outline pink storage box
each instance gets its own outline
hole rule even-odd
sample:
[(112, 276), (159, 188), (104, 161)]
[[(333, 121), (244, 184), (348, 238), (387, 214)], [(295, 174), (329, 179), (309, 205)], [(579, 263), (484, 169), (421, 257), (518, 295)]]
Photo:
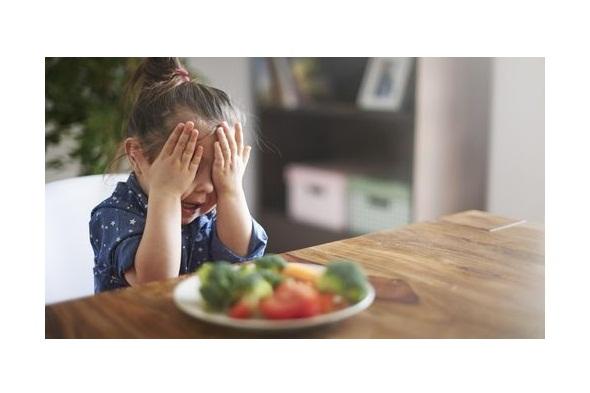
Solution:
[(297, 221), (343, 232), (347, 227), (347, 178), (345, 174), (337, 170), (299, 164), (290, 164), (285, 167), (284, 174), (288, 189), (287, 196), (287, 208), (289, 217)]

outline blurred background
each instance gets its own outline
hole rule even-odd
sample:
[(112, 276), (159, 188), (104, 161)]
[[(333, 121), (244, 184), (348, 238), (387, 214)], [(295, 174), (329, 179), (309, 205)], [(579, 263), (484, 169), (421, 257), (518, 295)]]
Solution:
[[(477, 209), (541, 224), (544, 220), (544, 58), (364, 58), (183, 58), (193, 77), (226, 91), (248, 115), (247, 140), (254, 148), (244, 182), (244, 186), (252, 213), (269, 233), (268, 252), (282, 252), (419, 221), (435, 219), (441, 215), (471, 209)], [(87, 175), (103, 174), (122, 136), (122, 111), (121, 100), (124, 84), (141, 60), (136, 58), (46, 58), (46, 183)], [(118, 171), (126, 172), (124, 164)]]

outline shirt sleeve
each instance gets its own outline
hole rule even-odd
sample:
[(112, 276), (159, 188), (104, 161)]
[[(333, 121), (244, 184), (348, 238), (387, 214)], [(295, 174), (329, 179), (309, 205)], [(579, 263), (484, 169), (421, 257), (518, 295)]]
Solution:
[(263, 256), (268, 241), (268, 237), (265, 231), (259, 223), (252, 218), (252, 230), (247, 255), (242, 257), (236, 254), (222, 243), (218, 236), (216, 228), (217, 219), (215, 217), (212, 224), (211, 245), (211, 255), (214, 260), (222, 260), (230, 262), (242, 262), (258, 258)]
[(115, 208), (104, 208), (97, 211), (91, 216), (90, 227), (90, 239), (94, 251), (95, 259), (95, 265), (102, 270), (110, 270), (112, 274), (126, 282), (124, 274), (133, 264), (145, 224), (145, 218), (135, 213)]

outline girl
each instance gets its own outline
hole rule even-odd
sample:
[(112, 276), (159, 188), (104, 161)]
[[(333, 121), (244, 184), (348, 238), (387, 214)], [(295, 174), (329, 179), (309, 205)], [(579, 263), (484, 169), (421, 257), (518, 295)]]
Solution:
[(141, 64), (131, 81), (131, 91), (136, 91), (136, 97), (132, 104), (127, 126), (127, 138), (124, 142), (125, 152), (133, 171), (126, 182), (119, 183), (111, 197), (102, 202), (91, 211), (90, 239), (95, 255), (94, 279), (96, 292), (168, 278), (194, 271), (205, 261), (214, 260), (240, 262), (263, 256), (268, 238), (264, 230), (250, 215), (242, 186), (242, 179), (252, 147), (245, 146), (240, 114), (223, 91), (191, 80), (188, 73), (176, 58), (148, 58)]

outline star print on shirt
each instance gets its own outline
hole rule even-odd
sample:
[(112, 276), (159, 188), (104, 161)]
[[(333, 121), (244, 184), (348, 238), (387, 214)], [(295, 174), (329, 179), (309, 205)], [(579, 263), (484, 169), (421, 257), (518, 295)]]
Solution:
[(132, 219), (128, 222), (132, 225), (135, 225), (136, 221), (134, 217), (133, 219)]

